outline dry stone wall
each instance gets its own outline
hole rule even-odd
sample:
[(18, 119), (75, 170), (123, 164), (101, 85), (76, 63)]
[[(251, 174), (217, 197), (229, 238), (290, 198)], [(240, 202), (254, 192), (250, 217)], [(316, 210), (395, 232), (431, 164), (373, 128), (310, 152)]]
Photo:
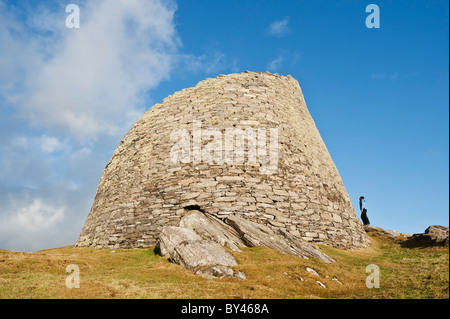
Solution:
[[(367, 245), (369, 240), (356, 214), (337, 170), (308, 111), (299, 83), (290, 76), (282, 76), (265, 73), (244, 72), (239, 74), (221, 75), (214, 79), (207, 79), (190, 88), (178, 92), (150, 108), (134, 125), (118, 146), (102, 175), (94, 202), (77, 243), (78, 246), (93, 246), (99, 248), (142, 248), (154, 246), (164, 226), (178, 226), (181, 219), (190, 209), (200, 209), (221, 218), (235, 214), (246, 219), (280, 229), (302, 240), (345, 248), (353, 248)], [(214, 144), (224, 148), (227, 129), (253, 129), (258, 138), (247, 134), (244, 150), (240, 150), (235, 146), (233, 162), (227, 162), (227, 149), (215, 154), (217, 162), (206, 162), (207, 151), (200, 158), (201, 151)], [(175, 148), (183, 138), (176, 132), (189, 132), (187, 148)], [(196, 140), (199, 136), (203, 138), (200, 145)], [(181, 154), (175, 162), (173, 154)], [(267, 157), (260, 153), (265, 147)], [(240, 154), (245, 161), (237, 161)]]

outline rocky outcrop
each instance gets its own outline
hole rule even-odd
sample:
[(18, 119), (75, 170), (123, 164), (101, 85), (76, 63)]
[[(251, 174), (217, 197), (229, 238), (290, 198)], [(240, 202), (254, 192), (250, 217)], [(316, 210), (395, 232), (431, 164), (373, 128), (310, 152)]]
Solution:
[(438, 225), (431, 225), (426, 229), (424, 233), (427, 234), (437, 236), (435, 237), (448, 238), (449, 236), (449, 227), (442, 226)]
[(180, 223), (180, 227), (183, 227), (191, 229), (196, 233), (203, 238), (212, 240), (234, 251), (242, 251), (238, 248), (246, 246), (234, 228), (226, 224), (219, 219), (210, 214), (204, 213), (196, 210), (192, 210), (181, 219)]
[(411, 236), (410, 234), (401, 232), (394, 230), (390, 230), (384, 229), (380, 227), (369, 225), (364, 225), (364, 228), (367, 233), (370, 233), (375, 234), (380, 236), (384, 236), (394, 240), (399, 240), (407, 238)]
[(216, 242), (209, 240), (199, 240), (197, 241), (184, 241), (178, 244), (170, 255), (172, 260), (172, 261), (200, 275), (207, 277), (231, 277), (235, 274), (231, 267), (238, 265), (232, 255), (223, 249), (221, 245)]
[(241, 247), (251, 247), (262, 246), (303, 258), (316, 258), (326, 263), (335, 262), (332, 258), (320, 251), (317, 246), (303, 241), (291, 235), (280, 230), (276, 232), (270, 227), (234, 216), (227, 216), (222, 220), (210, 214), (194, 210), (185, 215), (180, 222), (180, 227), (168, 226), (164, 227), (157, 245), (157, 249), (162, 256), (170, 256), (170, 260), (192, 271), (196, 274), (209, 278), (214, 277), (222, 278), (229, 277), (246, 278), (242, 272), (235, 272), (232, 267), (238, 266), (233, 256), (223, 248), (223, 246), (233, 251), (239, 252)]
[(427, 228), (424, 233), (415, 234), (410, 237), (406, 243), (406, 245), (411, 246), (438, 246), (449, 247), (449, 227), (442, 226), (438, 225), (432, 225)]
[(256, 223), (234, 216), (229, 216), (223, 221), (227, 224), (233, 227), (237, 232), (246, 246), (251, 247), (261, 246), (270, 248), (287, 254), (291, 254), (303, 258), (313, 257), (325, 262), (334, 262), (334, 260), (325, 254), (319, 251), (317, 246), (313, 244), (305, 242), (280, 229), (276, 232), (266, 225)]
[(440, 246), (449, 247), (449, 228), (444, 226), (434, 225), (428, 227), (423, 233), (413, 234), (413, 235), (406, 233), (401, 232), (394, 230), (387, 230), (377, 226), (365, 225), (364, 228), (366, 232), (394, 240), (401, 243), (404, 247), (421, 247), (436, 246)]
[[(194, 230), (182, 227), (167, 226), (163, 228), (158, 242), (155, 249), (157, 253), (163, 256), (169, 256), (172, 262), (181, 265), (199, 275), (206, 277), (218, 277), (216, 278), (230, 277), (245, 278), (245, 275), (239, 272), (235, 273), (231, 267), (238, 265), (233, 256), (229, 253), (216, 241), (205, 239), (196, 234)], [(191, 225), (195, 224), (191, 220)]]
[(170, 255), (170, 254), (181, 242), (188, 241), (197, 241), (203, 239), (194, 232), (194, 231), (190, 229), (172, 226), (164, 227), (160, 235), (160, 239), (156, 246), (155, 250), (162, 256)]

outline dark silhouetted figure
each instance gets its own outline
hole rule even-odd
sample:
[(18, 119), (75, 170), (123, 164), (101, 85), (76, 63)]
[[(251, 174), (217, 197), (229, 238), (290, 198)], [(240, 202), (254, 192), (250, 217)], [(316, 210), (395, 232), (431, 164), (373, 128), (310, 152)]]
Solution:
[(365, 199), (364, 196), (361, 196), (359, 199), (359, 203), (361, 214), (361, 218), (363, 222), (364, 225), (370, 225), (370, 222), (367, 216), (367, 211), (365, 203)]

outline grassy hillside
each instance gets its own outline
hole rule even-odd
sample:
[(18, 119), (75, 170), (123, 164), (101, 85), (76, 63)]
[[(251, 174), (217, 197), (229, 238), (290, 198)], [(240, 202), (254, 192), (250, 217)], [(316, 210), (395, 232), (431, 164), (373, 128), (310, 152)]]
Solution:
[[(344, 251), (322, 246), (323, 251), (335, 259), (336, 263), (326, 264), (316, 260), (305, 260), (264, 248), (245, 248), (242, 253), (232, 253), (240, 265), (235, 268), (246, 272), (247, 280), (229, 279), (204, 279), (179, 266), (171, 263), (167, 259), (154, 254), (153, 249), (137, 250), (98, 250), (71, 246), (46, 250), (33, 253), (10, 252), (0, 250), (0, 298), (263, 298), (444, 298), (449, 298), (449, 249), (441, 247), (415, 248), (407, 248), (389, 239), (371, 235), (372, 245), (367, 249), (355, 251)], [(365, 271), (368, 264), (377, 264), (380, 269), (380, 288), (367, 289), (365, 282), (367, 274)], [(80, 270), (80, 288), (68, 289), (65, 284), (68, 275), (65, 271), (68, 264), (76, 264)], [(305, 270), (308, 266), (319, 272), (320, 278)], [(320, 286), (315, 280), (321, 281), (327, 288)]]

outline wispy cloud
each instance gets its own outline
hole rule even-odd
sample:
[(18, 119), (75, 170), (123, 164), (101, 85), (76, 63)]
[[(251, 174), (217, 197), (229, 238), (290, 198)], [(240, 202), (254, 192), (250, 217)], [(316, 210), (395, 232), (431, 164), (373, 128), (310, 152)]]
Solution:
[(58, 139), (55, 137), (53, 137), (44, 135), (40, 137), (39, 140), (41, 147), (44, 152), (52, 153), (61, 149), (63, 146), (59, 139)]
[[(2, 223), (2, 225), (9, 224), (9, 232), (26, 232), (33, 231), (33, 229), (46, 230), (50, 228), (55, 224), (60, 222), (63, 220), (66, 207), (57, 207), (44, 203), (41, 199), (37, 198), (32, 201), (32, 202), (24, 204), (25, 203), (16, 200), (12, 203), (14, 206), (14, 214), (10, 215), (9, 223)], [(2, 229), (1, 233), (5, 233), (7, 229)]]
[(373, 79), (379, 79), (396, 80), (398, 77), (398, 72), (390, 74), (384, 73), (380, 73), (372, 74), (371, 77)]
[(218, 51), (216, 51), (211, 54), (204, 54), (200, 56), (196, 56), (191, 54), (180, 55), (178, 59), (178, 63), (184, 68), (191, 71), (197, 72), (212, 73), (216, 73), (228, 68), (228, 63), (225, 54)]
[(269, 26), (268, 30), (268, 34), (272, 36), (281, 36), (285, 35), (289, 32), (289, 28), (288, 26), (290, 18), (289, 17), (285, 17), (284, 19), (272, 22)]
[(267, 70), (272, 72), (277, 70), (278, 69), (279, 69), (282, 64), (284, 59), (283, 56), (278, 56), (278, 57), (270, 62), (267, 67)]

